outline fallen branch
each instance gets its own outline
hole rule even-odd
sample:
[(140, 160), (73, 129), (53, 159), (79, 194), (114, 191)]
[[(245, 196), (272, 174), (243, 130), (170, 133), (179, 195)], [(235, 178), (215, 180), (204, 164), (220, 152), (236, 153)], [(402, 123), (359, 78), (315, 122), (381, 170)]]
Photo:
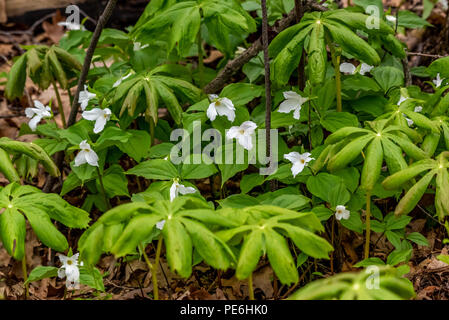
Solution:
[[(118, 0), (109, 0), (99, 20), (95, 30), (92, 37), (89, 47), (86, 53), (82, 71), (79, 79), (77, 89), (73, 99), (70, 115), (67, 122), (67, 127), (69, 127), (75, 123), (79, 108), (79, 102), (78, 102), (80, 93), (82, 90), (87, 79), (88, 73), (89, 72), (93, 56), (95, 50), (101, 34), (104, 27), (110, 18), (116, 5)], [(48, 175), (43, 191), (47, 193), (51, 191), (54, 182), (53, 177), (49, 176)], [(55, 161), (56, 165), (61, 168), (64, 158), (64, 152), (60, 152), (56, 154)]]
[[(209, 83), (203, 90), (208, 94), (215, 93), (221, 90), (234, 74), (245, 64), (255, 57), (259, 52), (263, 50), (262, 37), (260, 37), (243, 53), (227, 63), (225, 67), (220, 71), (216, 78)], [(278, 21), (270, 33), (270, 40), (279, 33), (289, 27), (296, 19), (296, 13), (294, 9), (285, 17)], [(327, 8), (309, 0), (304, 5), (304, 11), (326, 11)]]

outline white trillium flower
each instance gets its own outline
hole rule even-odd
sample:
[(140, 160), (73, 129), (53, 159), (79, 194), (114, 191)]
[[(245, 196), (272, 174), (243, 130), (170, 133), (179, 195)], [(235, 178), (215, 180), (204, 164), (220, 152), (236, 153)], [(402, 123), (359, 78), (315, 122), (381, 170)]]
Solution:
[(51, 108), (48, 106), (44, 106), (40, 101), (36, 100), (34, 102), (34, 108), (26, 108), (25, 111), (25, 115), (32, 120), (29, 121), (29, 126), (33, 132), (37, 129), (37, 124), (44, 118), (48, 118), (52, 116), (51, 112)]
[(340, 219), (348, 220), (350, 217), (350, 211), (346, 209), (346, 207), (342, 205), (338, 205), (336, 208), (336, 211), (335, 216), (337, 220), (342, 220)]
[(414, 121), (410, 119), (404, 114), (403, 115), (405, 118), (409, 127), (411, 127), (414, 123)]
[(257, 126), (254, 122), (250, 121), (246, 121), (239, 126), (234, 126), (229, 129), (226, 134), (227, 139), (231, 140), (232, 139), (237, 139), (237, 141), (243, 148), (247, 150), (251, 150), (253, 148), (252, 139), (254, 134), (257, 127)]
[(179, 183), (179, 179), (174, 179), (173, 182), (172, 186), (170, 188), (170, 201), (173, 201), (179, 194), (184, 195), (188, 194), (192, 194), (196, 192), (196, 189), (192, 187), (186, 187), (183, 185)]
[(142, 46), (141, 42), (134, 42), (134, 46), (133, 50), (135, 51), (139, 51), (148, 47), (149, 47), (149, 44), (146, 44)]
[(108, 108), (103, 109), (97, 108), (95, 108), (89, 111), (85, 111), (82, 113), (82, 117), (87, 120), (91, 121), (95, 121), (94, 133), (97, 134), (101, 132), (104, 128), (106, 124), (110, 119), (112, 113), (110, 109)]
[(288, 92), (283, 92), (283, 97), (284, 95), (285, 100), (280, 104), (278, 112), (283, 113), (289, 113), (292, 111), (294, 111), (293, 115), (294, 119), (300, 120), (300, 112), (303, 104), (309, 100), (309, 98), (305, 98), (298, 94), (298, 93), (291, 91), (286, 91)]
[(78, 263), (79, 253), (69, 257), (65, 256), (60, 253), (58, 257), (62, 265), (58, 270), (58, 277), (62, 279), (62, 278), (66, 277), (66, 285), (67, 289), (72, 290), (79, 289), (80, 281), (80, 272), (78, 266), (83, 266), (83, 263)]
[(89, 101), (97, 96), (96, 95), (96, 94), (89, 92), (87, 88), (87, 85), (84, 86), (84, 91), (81, 91), (79, 97), (78, 102), (80, 103), (81, 107), (82, 110), (84, 111), (88, 105)]
[(157, 223), (156, 224), (156, 228), (162, 231), (166, 222), (166, 220), (162, 220)]
[(292, 152), (288, 154), (283, 155), (285, 156), (283, 157), (293, 163), (291, 170), (294, 178), (295, 178), (297, 174), (301, 173), (308, 164), (311, 161), (316, 159), (309, 157), (312, 155), (309, 153), (300, 154), (297, 152)]
[(356, 72), (356, 68), (353, 64), (345, 62), (340, 64), (340, 71), (341, 73), (350, 74), (355, 74)]
[(232, 122), (234, 121), (236, 116), (235, 112), (235, 108), (233, 102), (229, 99), (224, 97), (220, 98), (216, 95), (208, 95), (211, 102), (207, 110), (207, 117), (212, 121), (216, 120), (217, 115), (222, 116), (226, 116), (229, 121)]
[(423, 108), (422, 106), (416, 106), (414, 110), (414, 112), (418, 113), (422, 112)]
[(370, 73), (371, 71), (374, 67), (374, 66), (369, 65), (365, 63), (362, 63), (361, 67), (360, 72), (361, 75), (365, 75), (366, 73)]
[(448, 0), (439, 0), (439, 4), (440, 2), (444, 10), (448, 10), (449, 6), (448, 4)]
[(129, 78), (132, 74), (132, 73), (127, 74), (129, 75), (124, 76), (119, 79), (113, 84), (113, 88), (115, 88), (119, 86), (123, 81)]
[[(344, 62), (340, 66), (340, 72), (345, 74), (349, 74), (353, 75), (357, 73), (357, 69), (353, 64)], [(360, 67), (360, 71), (358, 72), (362, 75), (366, 75), (365, 74), (370, 72), (374, 67), (365, 63), (362, 63)]]
[(410, 98), (406, 97), (403, 97), (405, 96), (401, 95), (399, 100), (397, 104), (399, 106), (404, 102)]
[(75, 158), (75, 162), (74, 167), (78, 167), (86, 163), (87, 163), (92, 166), (99, 166), (98, 161), (99, 159), (97, 154), (93, 151), (91, 147), (87, 142), (87, 140), (85, 140), (81, 142), (79, 146), (81, 150), (80, 151)]
[(67, 22), (59, 22), (58, 25), (67, 28), (69, 30), (86, 30), (84, 26), (77, 23)]
[(440, 76), (440, 73), (438, 73), (436, 79), (433, 80), (434, 85), (435, 83), (436, 88), (442, 87), (441, 86), (444, 79), (443, 77), (443, 80)]
[(396, 19), (397, 20), (395, 16), (390, 15), (386, 15), (386, 20), (392, 23), (396, 23)]

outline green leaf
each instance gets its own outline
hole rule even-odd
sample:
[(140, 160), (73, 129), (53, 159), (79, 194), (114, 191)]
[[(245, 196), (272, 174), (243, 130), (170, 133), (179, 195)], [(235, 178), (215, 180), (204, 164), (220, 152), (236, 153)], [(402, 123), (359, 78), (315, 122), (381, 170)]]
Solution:
[(179, 176), (178, 171), (174, 165), (170, 161), (166, 160), (158, 159), (151, 160), (145, 161), (139, 164), (126, 172), (128, 174), (139, 176), (143, 177), (147, 179), (166, 180), (171, 180)]
[(127, 133), (132, 134), (126, 142), (119, 141), (117, 145), (120, 150), (125, 153), (138, 162), (139, 162), (143, 159), (147, 158), (149, 155), (151, 143), (151, 137), (149, 133), (143, 130), (127, 130)]
[(429, 242), (428, 241), (421, 233), (417, 232), (412, 232), (406, 236), (406, 240), (407, 239), (419, 245), (424, 246), (429, 246)]
[(399, 26), (412, 29), (425, 27), (426, 26), (433, 26), (425, 20), (414, 13), (410, 11), (406, 10), (400, 10), (398, 14), (398, 26)]
[(403, 86), (404, 82), (404, 75), (402, 71), (394, 67), (388, 66), (381, 66), (383, 67), (378, 67), (372, 70), (371, 73), (384, 91), (386, 94), (391, 88)]
[(10, 100), (21, 97), (23, 96), (27, 74), (26, 70), (27, 64), (27, 56), (28, 55), (24, 54), (16, 61), (9, 72), (8, 79), (5, 90), (5, 96)]
[(38, 266), (31, 271), (26, 282), (24, 283), (26, 284), (44, 279), (49, 278), (57, 277), (58, 275), (58, 268), (49, 266)]
[(322, 126), (327, 130), (331, 132), (335, 132), (340, 129), (346, 127), (358, 127), (359, 123), (357, 118), (358, 117), (354, 115), (346, 112), (327, 112), (324, 116), (320, 121)]
[(25, 252), (25, 245), (26, 225), (25, 218), (18, 211), (14, 209), (6, 208), (4, 212), (0, 216), (0, 234), (4, 247), (7, 251), (14, 259), (18, 260), (22, 260)]
[(259, 186), (264, 183), (265, 179), (266, 178), (258, 173), (255, 173), (251, 174), (245, 174), (240, 182), (240, 188), (242, 193), (245, 194), (249, 192), (254, 188), (257, 186)]
[(103, 282), (103, 277), (98, 269), (94, 267), (88, 267), (82, 266), (79, 268), (80, 274), (80, 283), (88, 286), (97, 290), (104, 292), (105, 290)]
[(162, 231), (166, 247), (168, 264), (172, 270), (177, 272), (181, 277), (186, 278), (190, 277), (192, 270), (192, 253), (193, 249), (192, 241), (187, 231), (181, 223), (174, 219), (167, 220)]
[(265, 242), (267, 253), (268, 258), (273, 269), (279, 279), (282, 283), (287, 285), (298, 282), (298, 274), (294, 260), (292, 256), (286, 239), (282, 236), (276, 232), (272, 230), (266, 230), (264, 233), (265, 238)]
[(256, 268), (260, 258), (262, 256), (264, 249), (263, 250), (264, 244), (263, 231), (256, 229), (248, 235), (245, 238), (242, 248), (241, 248), (236, 270), (236, 277), (242, 280), (248, 278)]

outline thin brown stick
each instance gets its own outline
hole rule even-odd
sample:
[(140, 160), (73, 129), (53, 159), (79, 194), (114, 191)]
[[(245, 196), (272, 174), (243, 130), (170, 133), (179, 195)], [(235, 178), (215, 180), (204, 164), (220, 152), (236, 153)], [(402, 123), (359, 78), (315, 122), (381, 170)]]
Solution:
[(109, 0), (105, 8), (103, 13), (100, 18), (97, 25), (92, 37), (89, 47), (86, 54), (84, 62), (82, 71), (79, 79), (77, 88), (72, 105), (71, 112), (67, 124), (69, 128), (72, 125), (76, 122), (76, 117), (79, 109), (78, 102), (80, 93), (82, 90), (87, 79), (88, 73), (89, 72), (93, 56), (95, 50), (101, 34), (104, 27), (110, 18), (116, 5), (118, 0)]
[[(262, 42), (262, 38), (260, 37), (243, 53), (232, 60), (228, 61), (226, 65), (218, 74), (204, 89), (205, 92), (209, 94), (219, 92), (237, 71), (253, 58), (256, 57), (259, 52), (263, 50)], [(287, 16), (279, 20), (271, 31), (269, 36), (272, 38), (282, 31), (289, 27), (295, 20), (296, 14), (294, 9)], [(328, 9), (312, 0), (308, 0), (303, 4), (304, 12), (309, 11), (327, 11)]]
[[(298, 86), (301, 91), (303, 91), (305, 87), (305, 57), (304, 50), (302, 50), (301, 59), (298, 68)], [(304, 12), (304, 8), (303, 1), (301, 0), (295, 0), (295, 13), (296, 23), (300, 23), (301, 19), (303, 18)]]

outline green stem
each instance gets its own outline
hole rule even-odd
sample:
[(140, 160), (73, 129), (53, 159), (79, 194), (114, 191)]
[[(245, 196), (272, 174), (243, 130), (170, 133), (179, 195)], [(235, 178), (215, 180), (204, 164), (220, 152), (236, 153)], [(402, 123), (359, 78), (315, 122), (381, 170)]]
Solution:
[(370, 241), (371, 225), (371, 211), (370, 207), (371, 201), (371, 192), (367, 190), (366, 199), (366, 227), (365, 244), (365, 248), (364, 253), (365, 259), (369, 258)]
[(151, 148), (154, 144), (154, 140), (155, 140), (154, 136), (155, 132), (155, 124), (153, 119), (151, 117), (149, 120), (149, 127), (151, 140), (150, 144), (151, 142)]
[(109, 200), (108, 200), (104, 185), (103, 178), (103, 177), (100, 171), (99, 167), (97, 167), (97, 171), (99, 179), (100, 186), (101, 192), (104, 198), (104, 200), (108, 210), (112, 209), (111, 208), (111, 206)]
[(199, 82), (200, 88), (203, 88), (204, 86), (204, 68), (203, 49), (203, 45), (202, 41), (201, 32), (200, 30), (198, 33), (197, 41), (198, 49), (198, 66), (199, 78)]
[(341, 54), (341, 49), (339, 50), (335, 47), (329, 35), (326, 33), (325, 35), (326, 41), (330, 49), (331, 54), (331, 58), (334, 66), (336, 83), (336, 88), (337, 108), (337, 112), (341, 112), (342, 110), (342, 106), (341, 85), (340, 62)]
[(156, 252), (156, 256), (154, 265), (154, 269), (152, 273), (153, 289), (154, 300), (159, 300), (158, 286), (157, 273), (161, 251), (162, 247), (163, 237), (164, 236), (160, 235), (158, 241)]
[(255, 300), (254, 294), (253, 281), (253, 274), (251, 273), (248, 279), (249, 295), (249, 299), (251, 300)]
[(30, 284), (26, 283), (28, 279), (27, 269), (27, 265), (26, 256), (25, 254), (22, 260), (22, 270), (24, 279), (25, 287), (25, 299), (28, 300), (29, 296), (29, 285)]
[(56, 84), (53, 80), (52, 84), (54, 88), (56, 96), (58, 103), (58, 109), (61, 116), (62, 121), (64, 129), (65, 128), (67, 127), (65, 115), (61, 98), (59, 93), (59, 89), (58, 89)]

